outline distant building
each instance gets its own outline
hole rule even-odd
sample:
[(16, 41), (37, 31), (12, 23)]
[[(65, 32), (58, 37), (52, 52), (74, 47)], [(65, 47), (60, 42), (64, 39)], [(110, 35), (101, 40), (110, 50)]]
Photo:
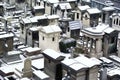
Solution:
[(39, 32), (39, 47), (43, 50), (47, 49), (48, 48), (52, 49), (56, 51), (59, 51), (59, 41), (61, 30), (59, 27), (60, 26), (52, 25), (47, 25), (49, 26), (42, 27)]
[[(111, 6), (109, 7), (104, 7), (102, 10), (102, 22), (106, 24), (111, 24), (110, 19), (111, 14), (112, 15), (115, 10), (115, 8)], [(111, 26), (110, 25), (110, 27), (111, 27)]]
[(87, 5), (83, 5), (85, 6), (78, 6), (78, 7), (76, 15), (76, 19), (81, 20), (82, 22), (83, 18), (83, 15), (86, 11), (88, 8), (91, 8)]
[(12, 51), (13, 49), (13, 37), (14, 37), (13, 33), (10, 33), (0, 32), (0, 45), (1, 43), (0, 50), (0, 55), (3, 54), (5, 55), (8, 51)]
[(82, 23), (83, 21), (83, 26), (86, 27), (94, 27), (98, 25), (99, 19), (101, 15), (101, 11), (99, 9), (95, 8), (91, 8), (87, 9), (85, 13), (83, 15), (83, 19)]
[(34, 6), (32, 10), (33, 15), (36, 16), (44, 15), (45, 11), (44, 6)]
[[(115, 54), (116, 56), (117, 47), (118, 31), (117, 31), (114, 29), (109, 27), (109, 25), (101, 24), (100, 23), (97, 27), (89, 28), (84, 28), (81, 32), (83, 33), (84, 37), (83, 42), (83, 50), (84, 48), (86, 52), (87, 50), (86, 54), (87, 52), (90, 57), (94, 56), (95, 57), (99, 57), (103, 56), (107, 57), (112, 54)], [(86, 43), (84, 43), (85, 40)]]
[(65, 60), (61, 61), (63, 70), (62, 69), (63, 73), (63, 77), (66, 78), (62, 80), (68, 80), (66, 79), (71, 80), (97, 80), (98, 79), (98, 75), (99, 67), (100, 64), (99, 59), (97, 63), (97, 59), (93, 61), (93, 60), (82, 55), (79, 55), (81, 56), (71, 59), (63, 59)]
[(51, 79), (56, 80), (62, 80), (62, 66), (61, 61), (66, 57), (63, 56), (59, 53), (51, 49), (47, 49), (43, 51), (44, 59), (44, 72), (49, 75)]

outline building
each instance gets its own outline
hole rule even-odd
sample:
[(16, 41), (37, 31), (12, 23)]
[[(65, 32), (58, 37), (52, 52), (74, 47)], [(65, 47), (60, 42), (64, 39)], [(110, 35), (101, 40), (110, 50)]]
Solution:
[(36, 5), (38, 6), (34, 6), (32, 10), (33, 15), (35, 16), (39, 16), (44, 15), (45, 11), (44, 6), (40, 6)]
[(0, 50), (0, 54), (1, 54), (5, 55), (8, 51), (12, 51), (13, 49), (13, 37), (14, 37), (13, 33), (11, 33), (1, 32), (0, 35), (0, 45), (1, 43)]
[(91, 8), (87, 9), (85, 13), (83, 15), (83, 21), (82, 19), (83, 23), (83, 26), (86, 27), (94, 27), (98, 25), (99, 19), (101, 15), (101, 11), (99, 9), (95, 8)]
[(59, 53), (51, 49), (47, 49), (43, 51), (44, 59), (44, 72), (49, 75), (51, 79), (56, 80), (62, 80), (62, 68), (61, 61), (66, 57), (63, 56)]
[(109, 7), (104, 7), (102, 10), (102, 22), (107, 24), (111, 24), (110, 19), (111, 14), (112, 15), (115, 10), (115, 8), (111, 6)]
[(86, 11), (89, 7), (90, 8), (88, 5), (83, 5), (85, 6), (78, 6), (77, 15), (76, 14), (77, 19), (78, 19), (82, 21), (83, 19), (83, 15)]
[(69, 24), (68, 29), (69, 27), (69, 31), (68, 35), (71, 35), (69, 36), (76, 39), (79, 38), (80, 34), (80, 31), (82, 28), (83, 27), (81, 22), (78, 20), (74, 21), (70, 21)]
[(66, 18), (68, 13), (72, 10), (72, 8), (69, 2), (63, 2), (59, 3), (57, 7), (56, 14), (57, 14), (61, 17), (59, 18), (64, 18), (65, 17)]
[(48, 48), (52, 49), (56, 51), (59, 51), (59, 42), (61, 30), (59, 27), (60, 26), (52, 25), (47, 25), (49, 26), (42, 27), (39, 32), (39, 47), (43, 50), (47, 49)]
[[(117, 31), (114, 29), (109, 27), (109, 25), (101, 24), (100, 24), (96, 27), (88, 28), (84, 28), (84, 29), (80, 31), (82, 32), (84, 36), (83, 43), (83, 49), (86, 49), (84, 50), (88, 52), (85, 53), (89, 53), (87, 55), (96, 57), (100, 57), (104, 56), (107, 57), (112, 54), (115, 54), (117, 50), (117, 43), (118, 35), (118, 31)], [(85, 44), (84, 42), (85, 40)]]
[(97, 80), (98, 78), (98, 74), (100, 62), (98, 59), (98, 62), (96, 58), (96, 60), (93, 60), (82, 55), (81, 55), (77, 57), (72, 59), (65, 59), (62, 61), (61, 61), (63, 69), (63, 76), (67, 77), (66, 78), (66, 79), (75, 80)]

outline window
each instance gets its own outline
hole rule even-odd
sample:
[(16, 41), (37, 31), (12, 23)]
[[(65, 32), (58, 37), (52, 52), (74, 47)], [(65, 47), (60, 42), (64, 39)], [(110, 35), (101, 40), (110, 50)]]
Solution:
[(31, 35), (30, 31), (29, 34), (30, 35)]
[(114, 20), (114, 25), (115, 23), (115, 18)]
[(44, 35), (42, 39), (44, 40)]
[(52, 41), (55, 41), (55, 38), (53, 36)]
[(120, 25), (120, 19), (119, 21), (119, 27)]
[(70, 29), (68, 26), (68, 31), (69, 33)]
[(116, 20), (116, 25), (118, 25), (118, 17)]
[(79, 19), (79, 13), (77, 13), (77, 19)]
[(88, 18), (86, 14), (85, 17), (86, 21)]
[(49, 58), (48, 63), (51, 63), (51, 60)]

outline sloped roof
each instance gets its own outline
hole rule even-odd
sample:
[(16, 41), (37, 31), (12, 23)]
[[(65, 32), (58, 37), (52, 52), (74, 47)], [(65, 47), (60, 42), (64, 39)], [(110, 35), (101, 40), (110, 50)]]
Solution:
[(80, 21), (76, 20), (77, 21), (70, 21), (69, 24), (70, 30), (74, 30), (82, 28), (82, 23)]
[(32, 8), (37, 9), (44, 9), (44, 6), (35, 6)]
[(87, 10), (89, 14), (94, 14), (101, 13), (101, 11), (97, 8), (91, 8), (87, 9)]
[(105, 7), (101, 10), (106, 11), (112, 11), (116, 9), (112, 6), (108, 6), (110, 7)]
[(50, 33), (62, 32), (61, 31), (61, 30), (59, 26), (54, 25), (50, 25), (48, 26), (43, 27), (42, 26), (41, 31), (49, 34)]
[(72, 9), (70, 3), (59, 3), (60, 8), (63, 10), (68, 9)]
[(86, 5), (82, 6), (78, 6), (78, 9), (82, 11), (86, 10), (91, 7), (87, 6), (89, 5)]

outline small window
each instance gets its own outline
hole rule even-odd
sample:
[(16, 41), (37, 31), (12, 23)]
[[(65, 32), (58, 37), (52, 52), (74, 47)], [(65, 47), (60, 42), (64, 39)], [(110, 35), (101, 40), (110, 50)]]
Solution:
[(44, 35), (42, 39), (44, 40)]
[(51, 63), (51, 60), (49, 58), (48, 63)]
[(68, 26), (68, 31), (69, 33), (70, 29)]
[(117, 26), (118, 24), (118, 19), (117, 17), (116, 24)]
[(53, 36), (52, 41), (55, 41), (55, 38)]
[(114, 25), (115, 23), (115, 18), (114, 20)]
[(86, 21), (88, 18), (88, 16), (86, 14), (85, 17)]
[(77, 19), (79, 19), (79, 13), (77, 13)]
[(29, 34), (30, 35), (31, 35), (30, 31)]
[(119, 27), (120, 25), (120, 19), (119, 21)]

